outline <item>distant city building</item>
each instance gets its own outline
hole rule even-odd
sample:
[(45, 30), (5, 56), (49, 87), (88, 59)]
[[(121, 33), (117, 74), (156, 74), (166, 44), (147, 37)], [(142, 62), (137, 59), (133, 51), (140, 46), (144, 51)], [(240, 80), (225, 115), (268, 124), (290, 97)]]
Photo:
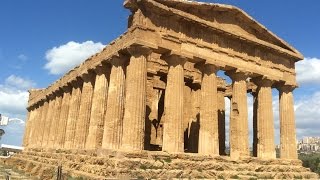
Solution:
[(307, 153), (320, 152), (320, 137), (303, 137), (303, 139), (299, 141), (298, 140), (297, 146), (297, 150), (301, 153)]

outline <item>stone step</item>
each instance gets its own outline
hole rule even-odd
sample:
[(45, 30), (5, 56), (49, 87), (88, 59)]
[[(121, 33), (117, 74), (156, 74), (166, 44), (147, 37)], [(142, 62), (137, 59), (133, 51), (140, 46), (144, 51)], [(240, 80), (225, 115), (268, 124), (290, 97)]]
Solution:
[[(69, 168), (84, 171), (92, 174), (92, 169), (101, 169), (101, 165), (104, 165), (105, 169), (107, 168), (114, 169), (114, 168), (121, 169), (121, 168), (134, 169), (141, 167), (145, 169), (165, 169), (169, 170), (180, 169), (187, 169), (191, 167), (203, 171), (207, 170), (224, 171), (243, 171), (266, 172), (309, 172), (309, 169), (300, 166), (268, 165), (265, 166), (261, 165), (256, 166), (252, 165), (240, 164), (236, 166), (232, 166), (227, 163), (222, 163), (218, 164), (214, 162), (197, 163), (193, 162), (181, 161), (173, 162), (177, 160), (174, 160), (169, 163), (164, 161), (159, 160), (155, 161), (136, 159), (125, 159), (115, 160), (104, 158), (93, 157), (85, 156), (74, 158), (73, 157), (71, 161), (63, 156), (65, 155), (60, 154), (60, 160), (55, 159), (51, 158), (45, 158), (37, 156), (31, 153), (32, 155), (23, 154), (19, 156), (24, 156), (23, 158), (47, 164), (47, 163), (56, 166), (63, 161), (63, 166)], [(110, 170), (104, 173), (109, 174)], [(117, 168), (115, 165), (117, 162)], [(95, 167), (97, 168), (90, 168)]]
[[(317, 178), (314, 173), (309, 172), (308, 169), (297, 166), (272, 165), (262, 166), (260, 165), (261, 168), (248, 168), (248, 166), (242, 165), (237, 165), (243, 167), (235, 167), (229, 168), (228, 163), (222, 164), (214, 163), (210, 165), (210, 162), (205, 163), (195, 166), (196, 163), (190, 163), (186, 165), (184, 161), (179, 162), (176, 160), (169, 162), (162, 162), (159, 160), (156, 161), (131, 159), (126, 158), (117, 160), (117, 166), (114, 165), (115, 162), (111, 163), (107, 161), (109, 159), (105, 158), (91, 157), (91, 161), (85, 161), (88, 157), (80, 157), (72, 160), (72, 162), (60, 154), (61, 160), (51, 158), (35, 156), (37, 155), (31, 153), (27, 154), (20, 154), (15, 158), (25, 159), (21, 161), (27, 161), (26, 166), (30, 166), (28, 163), (35, 162), (44, 166), (50, 166), (54, 168), (58, 166), (58, 162), (63, 164), (64, 171), (77, 172), (72, 174), (77, 175), (82, 174), (87, 176), (114, 177), (112, 178), (118, 177), (122, 174), (133, 177), (139, 177), (139, 176), (148, 178), (185, 177), (212, 178), (244, 178), (253, 179), (258, 178), (262, 179), (273, 178), (279, 179), (286, 178), (294, 179), (303, 178), (307, 179), (310, 178)], [(32, 166), (26, 168), (27, 170), (34, 169), (39, 170), (42, 168), (38, 167)]]

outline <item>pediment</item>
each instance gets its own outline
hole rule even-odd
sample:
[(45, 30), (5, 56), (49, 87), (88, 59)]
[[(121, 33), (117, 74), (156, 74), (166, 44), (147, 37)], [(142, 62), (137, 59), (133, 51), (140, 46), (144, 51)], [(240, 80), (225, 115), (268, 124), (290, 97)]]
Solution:
[[(302, 54), (283, 40), (277, 36), (242, 10), (238, 8), (233, 6), (214, 3), (204, 3), (195, 1), (181, 0), (139, 0), (140, 3), (157, 2), (152, 4), (154, 5), (159, 4), (167, 7), (171, 9), (186, 13), (190, 15), (198, 18), (209, 23), (214, 26), (229, 33), (233, 34), (239, 37), (256, 40), (259, 42), (265, 42), (272, 45), (277, 48), (282, 49), (291, 52), (294, 56), (296, 61), (297, 60), (303, 59)], [(169, 11), (172, 13), (176, 13), (178, 12)]]

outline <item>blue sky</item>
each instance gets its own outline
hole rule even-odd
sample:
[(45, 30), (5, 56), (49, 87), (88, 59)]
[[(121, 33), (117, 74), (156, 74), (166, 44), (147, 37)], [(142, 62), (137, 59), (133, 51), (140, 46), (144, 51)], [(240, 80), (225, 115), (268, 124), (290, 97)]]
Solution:
[[(101, 50), (103, 46), (116, 38), (126, 30), (129, 11), (122, 7), (123, 0), (97, 0), (93, 1), (79, 0), (75, 1), (67, 0), (31, 0), (27, 1), (15, 0), (0, 0), (0, 61), (1, 65), (0, 78), (0, 112), (12, 118), (25, 119), (25, 107), (28, 96), (26, 90), (32, 87), (39, 88), (46, 87), (62, 75), (66, 71), (82, 61), (93, 53)], [(214, 2), (234, 5), (244, 10), (255, 19), (264, 25), (270, 30), (299, 50), (307, 59), (297, 65), (298, 79), (301, 87), (295, 91), (298, 137), (309, 135), (316, 135), (320, 128), (320, 120), (316, 119), (320, 116), (320, 33), (320, 21), (319, 17), (320, 1), (308, 0), (284, 1), (272, 0), (264, 1), (242, 0), (205, 0), (205, 2)], [(17, 145), (21, 144), (24, 123), (15, 121), (5, 128), (7, 133), (0, 142)], [(278, 127), (277, 92), (274, 91), (274, 106), (276, 133)], [(61, 57), (68, 58), (68, 62), (62, 62)], [(248, 97), (249, 104), (252, 102)], [(275, 137), (278, 139), (278, 132)]]

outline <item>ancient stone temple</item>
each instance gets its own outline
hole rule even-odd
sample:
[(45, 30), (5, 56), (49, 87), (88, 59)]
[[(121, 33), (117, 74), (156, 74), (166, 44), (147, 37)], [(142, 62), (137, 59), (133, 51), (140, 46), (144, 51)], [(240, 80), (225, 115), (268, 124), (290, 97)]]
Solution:
[[(129, 18), (127, 31), (103, 49), (103, 51), (91, 57), (45, 89), (31, 90), (28, 106), (28, 118), (24, 138), (25, 151), (12, 158), (9, 162), (19, 164), (22, 170), (32, 173), (44, 179), (50, 174), (54, 174), (57, 165), (62, 165), (62, 172), (72, 176), (83, 176), (93, 179), (128, 177), (135, 178), (239, 178), (319, 178), (302, 166), (297, 158), (293, 90), (297, 87), (295, 69), (295, 63), (304, 58), (299, 52), (256, 21), (242, 10), (232, 6), (177, 0), (126, 0), (124, 6), (132, 12)], [(277, 89), (279, 93), (280, 129), (280, 158), (276, 158), (272, 95), (272, 89)], [(253, 124), (248, 124), (248, 106), (247, 97), (250, 92), (254, 96)], [(229, 120), (225, 116), (225, 98), (229, 98), (231, 103)], [(232, 80), (231, 85), (216, 74), (222, 71)], [(253, 127), (253, 144), (249, 143), (249, 126)], [(228, 138), (230, 151), (226, 151), (226, 140)], [(229, 129), (225, 128), (229, 121)], [(254, 150), (250, 154), (250, 146)]]

